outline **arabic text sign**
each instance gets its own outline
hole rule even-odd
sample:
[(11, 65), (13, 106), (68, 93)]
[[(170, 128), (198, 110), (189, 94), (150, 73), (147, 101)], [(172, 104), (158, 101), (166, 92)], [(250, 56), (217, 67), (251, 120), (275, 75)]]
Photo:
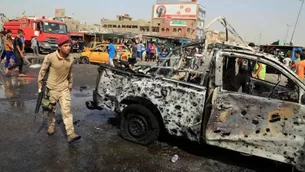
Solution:
[(186, 22), (181, 21), (177, 20), (179, 21), (172, 21), (170, 22), (170, 26), (174, 26), (183, 27), (187, 26)]
[(197, 4), (157, 4), (159, 5), (154, 5), (153, 16), (153, 18), (157, 18), (168, 17), (175, 19), (196, 19), (197, 17)]

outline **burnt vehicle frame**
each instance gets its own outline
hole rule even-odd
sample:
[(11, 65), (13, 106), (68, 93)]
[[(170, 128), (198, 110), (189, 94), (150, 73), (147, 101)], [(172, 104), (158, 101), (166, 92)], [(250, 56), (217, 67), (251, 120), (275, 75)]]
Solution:
[[(93, 101), (86, 102), (88, 109), (110, 109), (116, 112), (121, 121), (121, 136), (130, 141), (140, 144), (149, 144), (157, 140), (162, 130), (173, 136), (188, 138), (188, 140), (232, 150), (238, 152), (261, 157), (293, 165), (302, 171), (304, 167), (304, 154), (305, 94), (305, 85), (293, 72), (278, 61), (271, 55), (249, 51), (244, 48), (219, 50), (214, 48), (209, 57), (212, 61), (203, 63), (196, 61), (197, 68), (188, 59), (187, 45), (173, 50), (160, 66), (149, 67), (146, 73), (134, 71), (120, 66), (114, 68), (107, 65), (100, 65), (99, 74), (93, 96)], [(286, 85), (281, 85), (279, 81), (275, 83), (255, 79), (250, 77), (254, 63), (263, 63), (277, 70), (282, 75), (288, 78)], [(230, 84), (230, 77), (236, 77), (235, 73), (229, 72), (231, 63), (235, 69), (237, 59), (244, 59), (248, 61), (249, 68), (246, 79), (246, 89), (241, 92)], [(199, 76), (197, 82), (190, 82), (189, 78), (194, 74)], [(170, 59), (171, 66), (163, 65)], [(181, 76), (182, 72), (184, 77), (172, 78), (173, 75)], [(235, 74), (230, 76), (225, 75), (226, 73)], [(197, 43), (201, 47), (205, 43)], [(193, 44), (188, 46), (197, 46)]]
[[(305, 116), (304, 95), (305, 85), (294, 73), (279, 62), (273, 59), (274, 56), (241, 50), (214, 50), (211, 56), (211, 61), (209, 66), (202, 74), (199, 84), (188, 83), (184, 81), (165, 77), (159, 74), (161, 70), (166, 69), (179, 70), (179, 67), (154, 67), (155, 74), (142, 74), (120, 68), (113, 68), (106, 65), (101, 65), (99, 70), (100, 74), (97, 80), (97, 87), (94, 92), (94, 103), (99, 109), (108, 108), (117, 112), (122, 121), (121, 128), (123, 138), (142, 144), (149, 144), (157, 139), (162, 129), (171, 135), (187, 138), (191, 141), (202, 142), (211, 145), (287, 163), (303, 168), (304, 154), (304, 132)], [(253, 95), (242, 92), (231, 91), (223, 88), (224, 84), (224, 58), (243, 58), (254, 61), (264, 63), (273, 67), (280, 71), (292, 81), (297, 88), (297, 97), (294, 102), (277, 99), (269, 96)], [(270, 91), (280, 94), (284, 90), (278, 85), (265, 82), (265, 85), (270, 85)], [(199, 71), (181, 69), (190, 73)], [(126, 118), (125, 114), (132, 114), (132, 118)], [(252, 82), (262, 84), (254, 79)], [(126, 121), (131, 122), (126, 127)], [(153, 129), (144, 128), (149, 126)]]

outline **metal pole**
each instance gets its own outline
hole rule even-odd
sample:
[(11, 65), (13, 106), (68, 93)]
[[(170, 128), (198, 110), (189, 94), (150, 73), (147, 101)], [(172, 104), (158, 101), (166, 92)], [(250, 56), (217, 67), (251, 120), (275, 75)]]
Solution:
[(284, 41), (285, 45), (287, 42), (288, 36), (290, 28), (292, 25), (287, 24), (287, 30), (286, 35)]
[(302, 9), (304, 2), (304, 0), (299, 0), (302, 1), (301, 7), (300, 8), (297, 18), (294, 28), (291, 38), (291, 41), (290, 42), (294, 41), (293, 40), (296, 29), (299, 19)]

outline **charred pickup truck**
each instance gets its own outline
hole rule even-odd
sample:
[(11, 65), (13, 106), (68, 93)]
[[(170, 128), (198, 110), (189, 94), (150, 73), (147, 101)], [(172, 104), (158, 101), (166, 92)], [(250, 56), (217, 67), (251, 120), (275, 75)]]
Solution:
[[(291, 70), (275, 59), (272, 55), (257, 53), (251, 51), (230, 49), (218, 50), (213, 50), (209, 56), (204, 58), (211, 59), (203, 64), (193, 52), (191, 47), (180, 48), (184, 52), (170, 53), (167, 59), (159, 66), (141, 72), (126, 69), (122, 67), (112, 67), (105, 65), (99, 66), (99, 74), (94, 92), (93, 101), (86, 102), (87, 108), (92, 109), (108, 108), (116, 112), (121, 122), (120, 130), (122, 138), (141, 144), (149, 144), (157, 140), (161, 131), (165, 131), (171, 135), (179, 137), (184, 137), (192, 141), (198, 142), (215, 146), (294, 165), (300, 170), (304, 169), (305, 107), (305, 85)], [(268, 70), (264, 79), (252, 78), (253, 71), (258, 63), (265, 65)], [(239, 70), (242, 64), (244, 71)]]

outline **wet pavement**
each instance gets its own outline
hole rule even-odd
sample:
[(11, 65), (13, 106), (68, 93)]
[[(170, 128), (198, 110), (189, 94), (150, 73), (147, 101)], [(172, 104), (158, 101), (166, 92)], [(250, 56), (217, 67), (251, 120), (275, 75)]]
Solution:
[[(48, 171), (125, 171), (129, 172), (146, 171), (177, 171), (238, 172), (263, 171), (291, 171), (291, 166), (280, 165), (270, 161), (254, 157), (244, 156), (234, 152), (204, 145), (200, 145), (169, 137), (148, 147), (142, 146), (123, 140), (119, 135), (118, 123), (115, 117), (115, 114), (109, 111), (91, 111), (86, 109), (85, 105), (85, 101), (92, 99), (92, 89), (94, 86), (97, 73), (97, 67), (92, 65), (74, 65), (74, 89), (71, 94), (72, 96), (72, 110), (74, 118), (75, 131), (83, 137), (79, 142), (69, 145), (66, 140), (63, 123), (60, 116), (60, 112), (59, 107), (57, 113), (57, 120), (56, 133), (52, 136), (46, 135), (46, 127), (44, 118), (41, 114), (37, 115), (36, 120), (34, 112), (37, 94), (36, 80), (39, 69), (30, 69), (26, 68), (27, 77), (16, 77), (15, 73), (10, 76), (4, 76), (0, 74), (0, 144), (0, 171), (29, 171), (33, 172)], [(174, 154), (178, 154), (179, 158), (176, 163), (170, 162), (171, 158)], [(0, 72), (3, 73), (2, 67)]]

